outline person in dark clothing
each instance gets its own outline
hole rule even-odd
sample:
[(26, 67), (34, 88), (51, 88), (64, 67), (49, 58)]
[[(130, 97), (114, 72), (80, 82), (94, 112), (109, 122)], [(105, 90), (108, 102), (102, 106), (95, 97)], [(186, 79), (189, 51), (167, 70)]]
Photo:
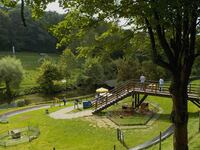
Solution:
[(64, 104), (65, 107), (67, 101), (65, 97), (62, 99), (62, 100)]

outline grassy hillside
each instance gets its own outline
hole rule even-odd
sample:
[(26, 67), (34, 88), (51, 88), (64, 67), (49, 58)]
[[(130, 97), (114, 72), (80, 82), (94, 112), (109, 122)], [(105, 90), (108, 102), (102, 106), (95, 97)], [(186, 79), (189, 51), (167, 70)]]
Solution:
[[(25, 71), (24, 78), (21, 85), (21, 88), (25, 88), (37, 86), (37, 85), (36, 81), (38, 72), (38, 68), (40, 64), (40, 60), (42, 57), (39, 53), (27, 52), (17, 52), (15, 55), (17, 58), (21, 60), (23, 66)], [(13, 56), (13, 54), (8, 52), (0, 52), (0, 58), (6, 56)], [(47, 55), (53, 59), (53, 60), (57, 61), (59, 55), (57, 54), (49, 54)]]

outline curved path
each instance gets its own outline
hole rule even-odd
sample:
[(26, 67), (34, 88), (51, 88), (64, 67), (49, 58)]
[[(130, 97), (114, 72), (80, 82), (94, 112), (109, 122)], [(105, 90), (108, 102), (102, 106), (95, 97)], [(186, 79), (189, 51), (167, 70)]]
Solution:
[(36, 110), (47, 108), (51, 107), (50, 106), (49, 104), (41, 104), (43, 105), (38, 105), (26, 108), (24, 108), (17, 110), (12, 111), (1, 114), (0, 117), (5, 116), (9, 117), (17, 115), (23, 113)]
[[(129, 148), (129, 150), (142, 150), (150, 147), (160, 142), (160, 136), (158, 136), (156, 137), (151, 140), (137, 146), (132, 148)], [(166, 139), (167, 138), (171, 135), (172, 135), (174, 130), (173, 129), (173, 125), (171, 125), (168, 129), (161, 134), (161, 141)]]

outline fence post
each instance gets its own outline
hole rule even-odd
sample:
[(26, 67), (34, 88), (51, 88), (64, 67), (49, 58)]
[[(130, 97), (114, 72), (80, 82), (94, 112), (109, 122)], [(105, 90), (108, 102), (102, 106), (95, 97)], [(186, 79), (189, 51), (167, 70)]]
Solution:
[(121, 129), (117, 128), (117, 139), (120, 140), (120, 130)]
[(162, 132), (160, 132), (159, 141), (159, 150), (161, 150), (161, 146), (162, 138)]
[(116, 150), (116, 145), (114, 145), (114, 150)]

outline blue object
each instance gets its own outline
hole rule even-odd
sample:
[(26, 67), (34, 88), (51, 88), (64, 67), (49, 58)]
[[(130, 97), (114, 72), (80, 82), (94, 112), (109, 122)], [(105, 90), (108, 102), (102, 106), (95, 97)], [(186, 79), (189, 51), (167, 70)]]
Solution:
[(91, 101), (83, 101), (83, 109), (90, 108), (92, 105)]

